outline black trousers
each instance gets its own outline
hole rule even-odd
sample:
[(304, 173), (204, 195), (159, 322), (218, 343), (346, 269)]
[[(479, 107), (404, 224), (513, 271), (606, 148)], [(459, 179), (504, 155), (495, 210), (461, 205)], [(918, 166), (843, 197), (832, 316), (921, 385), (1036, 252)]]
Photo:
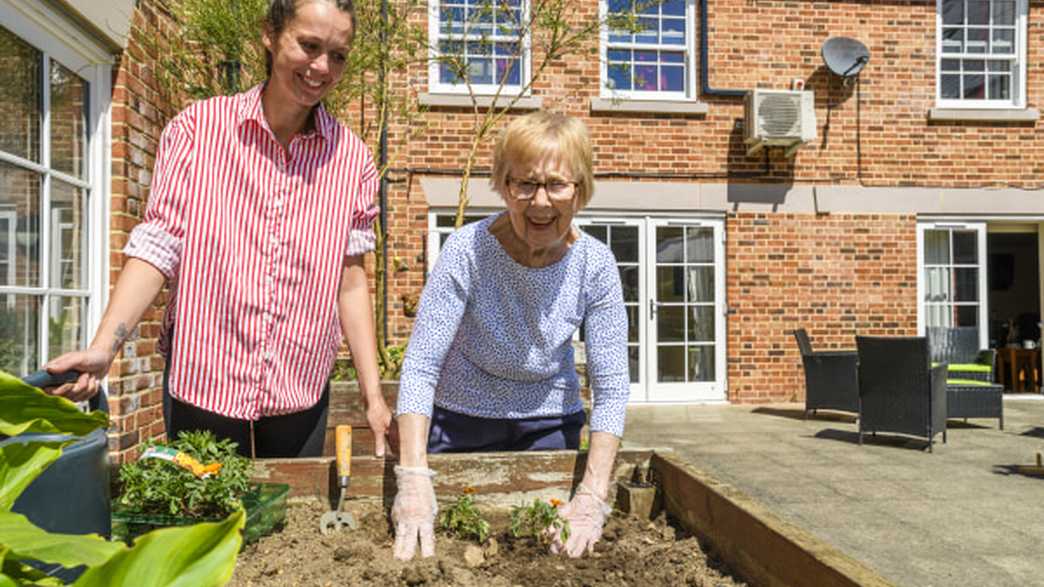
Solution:
[(237, 443), (239, 454), (247, 457), (262, 458), (322, 457), (328, 414), (330, 386), (328, 381), (318, 402), (312, 407), (302, 411), (278, 416), (264, 417), (254, 421), (226, 417), (182, 402), (170, 396), (168, 383), (169, 367), (164, 371), (163, 403), (166, 433), (169, 440), (175, 439), (180, 432), (188, 430), (209, 430), (219, 439), (229, 439)]

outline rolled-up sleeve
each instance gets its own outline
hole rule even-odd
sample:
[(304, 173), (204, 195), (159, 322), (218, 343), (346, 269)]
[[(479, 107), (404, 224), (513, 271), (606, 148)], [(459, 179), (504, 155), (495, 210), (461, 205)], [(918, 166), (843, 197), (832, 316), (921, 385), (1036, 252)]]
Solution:
[(376, 201), (376, 196), (379, 184), (379, 175), (371, 157), (367, 155), (364, 162), (359, 186), (357, 203), (352, 213), (350, 233), (346, 250), (346, 255), (351, 256), (363, 254), (375, 249), (375, 235), (372, 223), (379, 213), (379, 208)]
[(161, 136), (144, 220), (135, 227), (124, 249), (125, 255), (143, 260), (154, 266), (169, 279), (177, 274), (185, 231), (184, 226), (187, 202), (192, 189), (193, 136), (184, 112), (168, 124)]
[(615, 262), (610, 259), (600, 269), (591, 281), (588, 292), (588, 302), (585, 319), (585, 346), (592, 397), (590, 427), (591, 431), (608, 432), (620, 438), (623, 434), (626, 415), (626, 408), (630, 393), (630, 382), (627, 349), (627, 330), (628, 320), (623, 300), (621, 283)]

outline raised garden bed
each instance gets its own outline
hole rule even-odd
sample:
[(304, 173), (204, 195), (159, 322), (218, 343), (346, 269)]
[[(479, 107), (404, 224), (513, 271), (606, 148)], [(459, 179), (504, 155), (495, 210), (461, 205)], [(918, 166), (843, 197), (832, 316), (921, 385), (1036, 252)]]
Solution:
[[(663, 509), (651, 520), (614, 513), (593, 556), (574, 560), (547, 555), (543, 550), (498, 539), (499, 553), (469, 567), (463, 554), (467, 544), (440, 535), (435, 559), (396, 563), (391, 555), (392, 537), (386, 515), (395, 493), (392, 461), (365, 456), (353, 460), (350, 507), (361, 519), (362, 530), (323, 537), (318, 532), (318, 517), (329, 508), (329, 497), (337, 491), (333, 458), (259, 460), (255, 466), (255, 480), (290, 484), (292, 503), (286, 530), (243, 551), (232, 585), (376, 584), (447, 585), (465, 584), (502, 585), (662, 584), (683, 585), (689, 576), (694, 584), (741, 584), (773, 586), (884, 586), (890, 584), (872, 570), (805, 532), (771, 514), (737, 490), (674, 458), (670, 451), (622, 450), (617, 459), (617, 478), (625, 484), (636, 464), (647, 467), (656, 486), (653, 510)], [(442, 500), (452, 500), (469, 487), (484, 511), (501, 510), (538, 498), (566, 499), (586, 466), (583, 453), (565, 451), (550, 453), (503, 453), (431, 455), (430, 464), (438, 473), (435, 490)], [(619, 503), (640, 503), (641, 499), (621, 499)], [(502, 532), (506, 525), (494, 523), (494, 532)], [(675, 573), (665, 581), (659, 571)]]
[(436, 557), (404, 563), (392, 558), (392, 538), (380, 500), (357, 501), (351, 506), (360, 523), (358, 530), (320, 536), (316, 524), (326, 505), (313, 501), (291, 505), (288, 524), (280, 534), (267, 537), (242, 552), (231, 585), (237, 587), (275, 585), (401, 585), (510, 587), (517, 585), (708, 585), (727, 587), (746, 584), (731, 576), (719, 561), (706, 555), (695, 537), (663, 516), (654, 521), (619, 515), (611, 517), (593, 556), (577, 559), (553, 556), (527, 539), (514, 539), (507, 532), (506, 512), (489, 512), (479, 495), (475, 502), (489, 515), (496, 546), (483, 549), (473, 543), (438, 535)]

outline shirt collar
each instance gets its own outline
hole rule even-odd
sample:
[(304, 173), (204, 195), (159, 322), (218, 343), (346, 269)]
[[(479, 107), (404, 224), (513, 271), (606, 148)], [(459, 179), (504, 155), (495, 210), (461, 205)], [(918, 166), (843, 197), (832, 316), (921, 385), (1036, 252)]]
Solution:
[[(261, 83), (238, 95), (239, 107), (239, 126), (251, 120), (264, 128), (270, 130), (268, 123), (264, 116), (261, 98), (265, 84)], [(310, 138), (316, 136), (328, 141), (333, 140), (334, 125), (331, 117), (321, 102), (312, 111), (314, 129), (301, 134), (301, 138)]]

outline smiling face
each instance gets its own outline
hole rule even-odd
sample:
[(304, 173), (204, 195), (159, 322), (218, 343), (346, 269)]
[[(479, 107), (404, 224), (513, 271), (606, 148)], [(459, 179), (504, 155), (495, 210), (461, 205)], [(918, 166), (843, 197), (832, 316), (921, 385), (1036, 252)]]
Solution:
[(543, 185), (531, 195), (531, 199), (519, 199), (515, 196), (517, 182), (528, 180), (539, 183), (551, 182), (570, 183), (577, 181), (573, 172), (556, 154), (549, 154), (533, 164), (527, 165), (514, 164), (510, 166), (504, 195), (514, 236), (532, 253), (555, 256), (573, 241), (572, 221), (577, 209), (577, 200), (575, 196), (566, 199), (550, 197)]
[(304, 1), (297, 5), (294, 16), (276, 37), (270, 30), (263, 33), (263, 42), (271, 54), (271, 76), (266, 91), (271, 92), (278, 103), (295, 106), (303, 110), (309, 110), (317, 104), (341, 78), (344, 72), (351, 39), (353, 33), (351, 16), (325, 0)]

